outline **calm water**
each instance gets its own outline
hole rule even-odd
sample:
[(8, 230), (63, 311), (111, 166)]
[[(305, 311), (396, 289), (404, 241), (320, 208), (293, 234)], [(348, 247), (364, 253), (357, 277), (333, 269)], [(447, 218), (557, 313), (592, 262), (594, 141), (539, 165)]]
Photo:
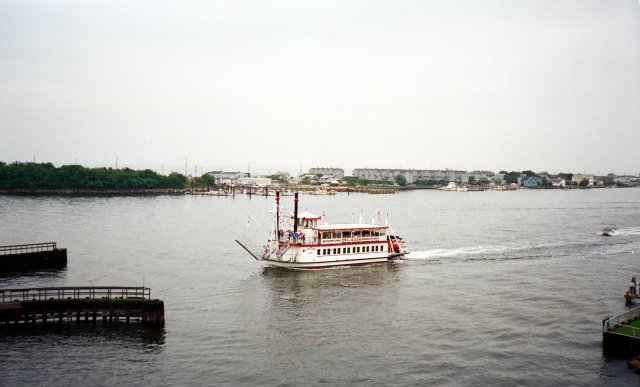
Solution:
[[(486, 192), (405, 192), (395, 195), (301, 196), (301, 207), (326, 215), (329, 221), (368, 219), (377, 211), (390, 214), (391, 224), (413, 252), (404, 263), (317, 271), (285, 271), (263, 268), (232, 241), (239, 233), (247, 234), (259, 241), (265, 237), (273, 198), (254, 197), (52, 198), (0, 197), (0, 244), (57, 241), (69, 250), (67, 269), (0, 277), (0, 288), (43, 286), (99, 285), (146, 285), (166, 303), (166, 327), (161, 330), (146, 330), (137, 325), (112, 327), (68, 326), (46, 331), (0, 331), (0, 385), (299, 385), (303, 384), (350, 385), (637, 385), (640, 378), (627, 370), (624, 359), (603, 358), (601, 351), (601, 320), (625, 310), (622, 294), (631, 275), (640, 275), (640, 189), (612, 189), (606, 190)], [(596, 235), (606, 225), (621, 228), (620, 236), (609, 238)]]

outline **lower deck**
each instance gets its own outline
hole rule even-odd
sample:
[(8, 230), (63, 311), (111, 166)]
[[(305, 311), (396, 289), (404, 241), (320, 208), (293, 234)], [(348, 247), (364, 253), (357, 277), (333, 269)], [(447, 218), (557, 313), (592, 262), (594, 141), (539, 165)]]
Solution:
[(298, 261), (291, 262), (271, 260), (261, 260), (265, 266), (286, 268), (303, 269), (319, 269), (344, 266), (359, 266), (364, 265), (384, 263), (394, 259), (390, 259), (386, 256), (382, 257), (368, 258), (356, 259), (328, 260), (309, 262), (296, 262)]

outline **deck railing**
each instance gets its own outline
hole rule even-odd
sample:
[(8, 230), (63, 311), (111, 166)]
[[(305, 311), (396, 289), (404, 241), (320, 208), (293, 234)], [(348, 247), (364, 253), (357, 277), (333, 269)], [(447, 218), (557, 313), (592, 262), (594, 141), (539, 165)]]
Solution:
[(603, 331), (613, 331), (617, 326), (621, 326), (626, 325), (627, 322), (632, 321), (640, 317), (640, 306), (618, 315), (604, 319), (603, 322)]
[(60, 300), (77, 299), (114, 299), (118, 298), (127, 299), (135, 298), (140, 299), (150, 299), (150, 288), (144, 287), (117, 287), (113, 286), (95, 287), (90, 287), (58, 287), (36, 288), (6, 289), (0, 289), (0, 298), (2, 303), (32, 301)]
[(382, 243), (386, 242), (385, 237), (375, 236), (370, 237), (362, 237), (340, 238), (322, 238), (322, 244), (350, 243), (369, 242), (378, 242)]
[(44, 243), (25, 244), (19, 245), (12, 245), (0, 246), (0, 255), (4, 255), (19, 254), (39, 252), (57, 250), (57, 242), (46, 242)]

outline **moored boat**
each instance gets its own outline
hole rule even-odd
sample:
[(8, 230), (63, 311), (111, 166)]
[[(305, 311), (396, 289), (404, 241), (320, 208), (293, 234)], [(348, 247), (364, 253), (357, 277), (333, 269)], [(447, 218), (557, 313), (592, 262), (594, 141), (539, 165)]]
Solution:
[(369, 223), (329, 223), (320, 224), (322, 217), (306, 211), (298, 215), (298, 193), (294, 197), (294, 215), (289, 219), (282, 215), (279, 193), (276, 193), (274, 220), (269, 239), (261, 249), (251, 248), (249, 243), (236, 239), (239, 244), (256, 259), (269, 266), (299, 269), (319, 269), (340, 266), (351, 266), (373, 264), (402, 259), (408, 252), (402, 238), (393, 234), (388, 224), (380, 225), (373, 221)]

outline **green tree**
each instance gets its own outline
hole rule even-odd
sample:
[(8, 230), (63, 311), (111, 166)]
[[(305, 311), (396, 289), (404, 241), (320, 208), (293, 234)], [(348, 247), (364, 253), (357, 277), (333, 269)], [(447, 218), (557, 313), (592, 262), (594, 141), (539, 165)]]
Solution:
[(192, 187), (198, 188), (202, 188), (206, 187), (207, 189), (211, 189), (215, 184), (215, 178), (214, 176), (207, 173), (203, 175), (192, 179)]
[(468, 181), (468, 183), (472, 185), (476, 184), (476, 180), (475, 176), (469, 176)]
[(345, 176), (344, 179), (350, 187), (351, 186), (361, 185), (362, 183), (361, 179), (357, 177), (351, 176)]
[(504, 179), (507, 185), (508, 184), (517, 184), (520, 173), (518, 172), (513, 171), (505, 174)]
[(401, 186), (405, 186), (407, 183), (406, 177), (405, 176), (401, 174), (397, 174), (394, 178), (395, 182), (399, 185)]
[(16, 162), (9, 165), (4, 164), (0, 165), (0, 188), (9, 189), (139, 189), (162, 188), (184, 188), (186, 181), (184, 176), (177, 174), (173, 174), (168, 177), (163, 176), (151, 170), (137, 171), (128, 168), (115, 170), (110, 168), (88, 168), (78, 165), (67, 165), (57, 168), (50, 163), (20, 163)]

